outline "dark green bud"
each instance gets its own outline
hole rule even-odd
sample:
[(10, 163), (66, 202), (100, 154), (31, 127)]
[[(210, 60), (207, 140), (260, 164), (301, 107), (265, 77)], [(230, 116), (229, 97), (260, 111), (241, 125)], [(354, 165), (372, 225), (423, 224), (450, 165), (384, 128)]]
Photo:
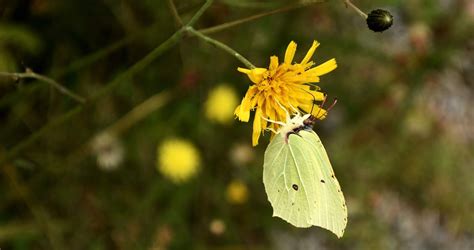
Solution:
[(386, 30), (392, 26), (393, 22), (393, 16), (388, 11), (380, 9), (378, 9), (371, 11), (368, 15), (366, 21), (369, 28), (370, 29), (375, 32), (381, 32)]

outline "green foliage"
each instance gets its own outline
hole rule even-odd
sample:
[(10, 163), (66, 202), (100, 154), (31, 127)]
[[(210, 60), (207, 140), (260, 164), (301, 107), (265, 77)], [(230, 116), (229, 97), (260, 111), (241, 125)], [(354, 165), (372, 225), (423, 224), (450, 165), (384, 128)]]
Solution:
[[(468, 1), (357, 1), (358, 6), (367, 12), (378, 7), (390, 10), (394, 17), (394, 26), (380, 34), (368, 30), (365, 21), (340, 1), (330, 1), (264, 17), (207, 35), (228, 45), (258, 67), (267, 67), (271, 55), (282, 56), (289, 41), (294, 40), (305, 52), (315, 38), (321, 43), (314, 60), (318, 64), (334, 57), (339, 67), (318, 84), (330, 99), (338, 97), (338, 103), (325, 120), (318, 122), (314, 128), (323, 141), (346, 198), (349, 215), (344, 237), (340, 239), (321, 229), (297, 229), (274, 217), (262, 183), (263, 153), (269, 141), (269, 132), (261, 138), (259, 146), (251, 148), (251, 124), (234, 121), (225, 126), (205, 118), (205, 103), (210, 89), (223, 82), (232, 86), (242, 98), (250, 81), (235, 68), (245, 66), (229, 54), (195, 37), (183, 36), (152, 60), (134, 65), (178, 30), (166, 1), (48, 1), (10, 1), (2, 6), (2, 23), (0, 27), (0, 72), (24, 72), (25, 67), (51, 78), (88, 100), (83, 106), (43, 81), (0, 76), (0, 157), (1, 161), (0, 202), (0, 249), (221, 249), (310, 249), (318, 246), (322, 249), (471, 249), (474, 244), (474, 186), (473, 182), (474, 138), (472, 109), (474, 97), (472, 36), (474, 17)], [(175, 184), (156, 171), (156, 148), (164, 139), (178, 137), (191, 141), (200, 152), (201, 160), (198, 174), (182, 184)], [(197, 30), (236, 20), (291, 4), (296, 1), (226, 1), (214, 2), (194, 26)], [(234, 204), (227, 199), (227, 187), (235, 179), (247, 184), (249, 196), (245, 204)], [(175, 1), (180, 16), (186, 24), (201, 6), (203, 1)], [(117, 140), (102, 141), (102, 148), (95, 145), (105, 131)], [(144, 102), (164, 91), (170, 95), (151, 104)], [(210, 227), (214, 220), (226, 225), (223, 232)], [(110, 149), (122, 147), (124, 153), (120, 154)]]

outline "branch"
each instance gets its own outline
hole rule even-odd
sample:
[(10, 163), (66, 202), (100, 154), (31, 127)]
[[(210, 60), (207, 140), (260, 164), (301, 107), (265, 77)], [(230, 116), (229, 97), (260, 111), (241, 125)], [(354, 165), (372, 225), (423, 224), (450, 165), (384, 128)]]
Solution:
[(365, 19), (367, 19), (368, 15), (362, 11), (349, 0), (344, 0), (344, 1), (346, 5), (346, 6), (350, 6), (352, 8), (360, 15)]
[(206, 0), (206, 1), (203, 5), (196, 13), (187, 24), (186, 26), (193, 26), (202, 15), (210, 6), (212, 4), (213, 0)]
[(237, 20), (229, 22), (228, 22), (208, 28), (200, 29), (198, 31), (204, 34), (208, 34), (218, 32), (232, 27), (252, 21), (263, 17), (269, 16), (274, 14), (281, 13), (307, 6), (311, 4), (318, 3), (326, 2), (328, 0), (316, 0), (308, 3), (304, 3), (294, 4), (286, 6), (270, 11), (261, 13)]
[(54, 80), (48, 77), (38, 74), (34, 72), (29, 69), (27, 69), (25, 73), (16, 73), (4, 72), (0, 72), (0, 76), (6, 77), (10, 77), (13, 81), (17, 81), (19, 79), (34, 79), (45, 82), (49, 84), (60, 92), (70, 97), (78, 102), (82, 104), (85, 103), (85, 98), (84, 98), (79, 95), (74, 93)]
[(187, 31), (199, 38), (207, 42), (212, 44), (221, 49), (225, 51), (236, 58), (240, 61), (247, 67), (251, 69), (256, 68), (253, 64), (240, 54), (225, 44), (222, 43), (216, 40), (205, 35), (191, 27), (187, 27)]
[(178, 27), (182, 27), (183, 25), (182, 19), (181, 19), (174, 3), (173, 0), (167, 0), (168, 4), (169, 7), (172, 15), (175, 22)]
[(122, 133), (127, 130), (135, 124), (145, 118), (151, 113), (155, 111), (167, 103), (170, 99), (170, 95), (167, 91), (163, 91), (152, 96), (147, 99), (141, 103), (137, 105), (130, 111), (113, 124), (99, 134), (106, 133), (116, 134), (117, 135)]
[[(187, 29), (181, 28), (165, 41), (159, 45), (143, 58), (137, 62), (128, 69), (120, 74), (107, 85), (97, 92), (90, 100), (91, 103), (97, 100), (104, 95), (108, 93), (116, 86), (124, 80), (134, 75), (143, 69), (159, 56), (179, 42), (182, 38)], [(3, 157), (0, 157), (0, 167), (9, 160), (17, 156), (21, 151), (29, 146), (51, 129), (64, 123), (82, 111), (84, 107), (79, 105), (65, 113), (61, 115), (45, 125), (37, 131), (5, 153)], [(194, 24), (198, 19), (211, 4), (213, 0), (207, 0), (205, 4), (200, 9), (191, 19), (188, 25)]]

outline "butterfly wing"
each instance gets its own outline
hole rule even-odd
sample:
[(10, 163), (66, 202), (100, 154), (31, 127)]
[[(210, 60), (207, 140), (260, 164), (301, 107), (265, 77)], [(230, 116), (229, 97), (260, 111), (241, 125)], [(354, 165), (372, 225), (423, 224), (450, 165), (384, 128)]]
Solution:
[(273, 216), (279, 217), (297, 227), (309, 227), (315, 225), (329, 230), (341, 238), (347, 223), (347, 211), (343, 195), (338, 182), (334, 175), (328, 156), (318, 136), (312, 131), (300, 131), (297, 135), (291, 134), (286, 144), (282, 136), (275, 137), (269, 145), (265, 153), (263, 177), (264, 186), (270, 202), (274, 210)]

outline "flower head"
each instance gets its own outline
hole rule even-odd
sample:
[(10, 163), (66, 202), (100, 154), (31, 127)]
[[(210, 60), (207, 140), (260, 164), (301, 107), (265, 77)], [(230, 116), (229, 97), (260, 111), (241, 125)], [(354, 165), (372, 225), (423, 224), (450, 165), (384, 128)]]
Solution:
[(211, 120), (224, 124), (228, 123), (232, 121), (234, 109), (238, 102), (238, 98), (235, 92), (232, 88), (227, 85), (220, 85), (210, 91), (208, 98), (205, 105), (206, 116)]
[(369, 28), (370, 29), (375, 32), (382, 32), (386, 30), (392, 26), (393, 22), (393, 16), (387, 10), (379, 9), (375, 9), (377, 10), (372, 10), (368, 15), (366, 21)]
[(246, 185), (242, 181), (236, 180), (234, 180), (228, 185), (227, 190), (227, 198), (230, 203), (235, 204), (242, 204), (246, 202), (248, 198), (248, 190)]
[(97, 163), (100, 168), (105, 171), (112, 171), (118, 168), (124, 159), (124, 148), (121, 142), (118, 137), (112, 134), (108, 133), (101, 133), (93, 139), (92, 146), (92, 151), (96, 154), (97, 158)]
[(323, 119), (326, 115), (326, 111), (318, 107), (314, 106), (314, 101), (322, 101), (324, 98), (324, 94), (318, 90), (320, 88), (311, 84), (321, 81), (319, 77), (335, 69), (337, 66), (335, 59), (331, 59), (320, 65), (313, 67), (316, 64), (310, 60), (319, 44), (314, 40), (311, 47), (303, 59), (300, 63), (293, 63), (293, 59), (296, 51), (297, 44), (293, 41), (288, 45), (283, 62), (279, 62), (278, 57), (274, 56), (270, 56), (270, 63), (268, 68), (256, 68), (250, 69), (238, 68), (238, 71), (248, 75), (249, 78), (253, 83), (248, 90), (240, 105), (233, 111), (240, 121), (248, 122), (250, 117), (250, 111), (255, 109), (255, 115), (253, 123), (253, 128), (252, 145), (256, 146), (261, 133), (268, 127), (272, 128), (275, 131), (280, 125), (273, 123), (268, 126), (266, 119), (277, 121), (286, 121), (286, 117), (289, 112), (294, 112), (299, 109), (312, 114), (319, 119)]
[(158, 147), (157, 152), (158, 158), (157, 163), (157, 167), (160, 172), (164, 175), (171, 180), (176, 183), (182, 182), (187, 180), (191, 177), (196, 174), (199, 165), (200, 159), (199, 153), (192, 143), (185, 140), (177, 139), (170, 139), (160, 144), (162, 145)]

